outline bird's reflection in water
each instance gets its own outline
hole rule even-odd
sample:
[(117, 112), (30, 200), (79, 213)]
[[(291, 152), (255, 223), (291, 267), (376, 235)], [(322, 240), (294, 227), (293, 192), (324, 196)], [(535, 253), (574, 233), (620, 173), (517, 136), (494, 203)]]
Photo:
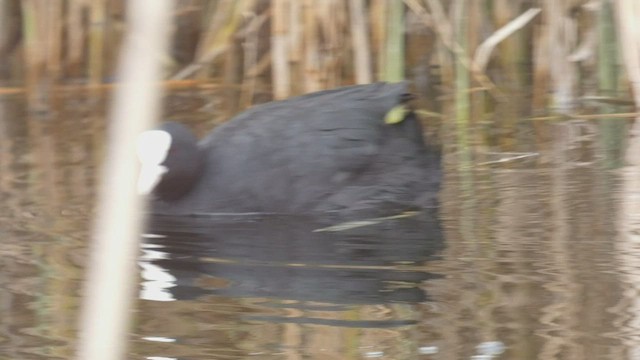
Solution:
[[(141, 297), (147, 300), (169, 301), (198, 299), (208, 296), (242, 299), (260, 299), (262, 306), (276, 308), (284, 306), (301, 310), (338, 311), (352, 305), (381, 305), (391, 303), (413, 304), (427, 301), (427, 295), (421, 287), (422, 282), (439, 276), (425, 271), (425, 264), (438, 256), (444, 245), (436, 216), (430, 213), (407, 213), (397, 215), (339, 224), (332, 218), (269, 215), (177, 217), (157, 216), (151, 218), (144, 241), (141, 263), (143, 270), (143, 286)], [(257, 321), (316, 323), (352, 327), (384, 327), (406, 325), (414, 320), (375, 321), (298, 318), (253, 314), (252, 319)]]

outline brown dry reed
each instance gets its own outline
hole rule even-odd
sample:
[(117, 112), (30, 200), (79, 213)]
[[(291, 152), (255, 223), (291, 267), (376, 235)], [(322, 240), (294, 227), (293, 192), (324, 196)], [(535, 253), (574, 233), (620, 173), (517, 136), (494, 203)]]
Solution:
[[(630, 113), (629, 109), (615, 104), (633, 99), (640, 104), (640, 66), (638, 53), (639, 33), (634, 17), (640, 5), (631, 0), (536, 0), (445, 1), (441, 0), (216, 0), (180, 0), (173, 15), (172, 46), (168, 53), (156, 55), (163, 61), (166, 86), (217, 88), (227, 95), (225, 117), (253, 104), (338, 86), (379, 81), (411, 80), (427, 118), (452, 119), (441, 125), (456, 127), (456, 148), (475, 152), (479, 146), (497, 146), (508, 151), (517, 146), (517, 126), (523, 119), (546, 118), (549, 113), (572, 116), (588, 113)], [(33, 108), (47, 108), (51, 92), (105, 90), (117, 82), (113, 75), (124, 28), (125, 5), (123, 0), (71, 0), (64, 2), (41, 0), (7, 0), (0, 4), (0, 18), (14, 20), (1, 22), (0, 55), (5, 60), (0, 73), (5, 81), (0, 93), (26, 92)], [(604, 120), (605, 146), (614, 155), (625, 127), (624, 122)], [(493, 141), (478, 128), (487, 120), (510, 135)], [(544, 140), (550, 130), (539, 122), (529, 122), (529, 126)], [(507, 111), (500, 110), (502, 104), (512, 104)]]

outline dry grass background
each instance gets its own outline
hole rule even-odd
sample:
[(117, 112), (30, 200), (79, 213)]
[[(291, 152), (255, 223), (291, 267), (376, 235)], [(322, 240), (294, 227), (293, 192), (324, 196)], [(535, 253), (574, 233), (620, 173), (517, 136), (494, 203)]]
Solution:
[[(634, 119), (638, 114), (632, 105), (640, 103), (638, 50), (640, 38), (635, 19), (640, 7), (634, 0), (449, 0), (178, 0), (173, 16), (171, 49), (165, 54), (157, 54), (163, 63), (166, 87), (218, 89), (224, 98), (221, 120), (253, 104), (337, 86), (378, 81), (411, 80), (426, 118), (447, 119), (442, 126), (450, 126), (463, 161), (478, 147), (498, 147), (504, 151), (514, 151), (518, 143), (518, 128), (524, 120), (541, 144), (553, 137), (547, 123), (586, 114), (601, 119), (605, 152), (618, 155), (626, 133), (627, 122), (610, 119)], [(32, 109), (48, 108), (51, 94), (109, 90), (118, 80), (114, 78), (115, 64), (125, 28), (125, 0), (7, 0), (0, 3), (0, 45), (2, 93), (27, 93)], [(488, 127), (502, 131), (499, 138), (482, 130)]]
[[(636, 41), (634, 23), (628, 19), (637, 6), (633, 1), (581, 0), (450, 1), (434, 0), (240, 0), (179, 0), (172, 27), (173, 43), (170, 53), (157, 55), (165, 62), (166, 81), (187, 80), (224, 85), (250, 94), (267, 93), (276, 98), (347, 84), (366, 83), (379, 80), (395, 81), (410, 78), (421, 91), (440, 84), (445, 91), (454, 92), (461, 77), (469, 76), (467, 92), (487, 94), (493, 101), (500, 101), (511, 87), (530, 87), (533, 110), (549, 106), (568, 111), (585, 95), (596, 90), (598, 64), (624, 65), (626, 70), (612, 75), (621, 80), (620, 91), (630, 86), (624, 79), (633, 77), (638, 68), (631, 56), (619, 56), (615, 43), (621, 40), (628, 45)], [(42, 0), (6, 0), (0, 5), (3, 31), (0, 40), (0, 53), (5, 60), (2, 77), (33, 90), (42, 87), (74, 84), (84, 86), (111, 82), (124, 28), (124, 0), (72, 0), (57, 2)]]
[[(157, 55), (163, 62), (166, 88), (220, 89), (227, 115), (253, 104), (335, 86), (376, 81), (412, 80), (426, 120), (434, 120), (446, 129), (444, 142), (456, 159), (446, 176), (459, 176), (449, 187), (445, 217), (456, 226), (447, 237), (452, 269), (465, 260), (470, 269), (488, 268), (484, 280), (507, 305), (476, 310), (476, 304), (487, 303), (483, 291), (471, 297), (462, 285), (479, 282), (451, 279), (436, 292), (458, 306), (437, 320), (460, 326), (448, 335), (455, 346), (468, 333), (469, 315), (494, 339), (486, 319), (509, 315), (509, 327), (530, 316), (532, 323), (542, 315), (550, 326), (541, 350), (546, 353), (575, 352), (575, 358), (584, 358), (578, 343), (586, 328), (599, 336), (603, 329), (587, 324), (607, 315), (574, 286), (574, 277), (605, 276), (589, 263), (590, 250), (607, 245), (620, 247), (618, 261), (630, 269), (637, 268), (638, 180), (638, 171), (630, 167), (619, 197), (627, 199), (623, 207), (615, 207), (598, 197), (613, 187), (604, 173), (582, 156), (597, 142), (606, 167), (620, 168), (625, 151), (627, 164), (640, 165), (638, 107), (640, 99), (640, 33), (637, 28), (640, 6), (638, 0), (241, 0), (179, 0), (173, 16), (172, 43), (169, 52)], [(0, 94), (26, 94), (32, 109), (50, 108), (53, 94), (108, 93), (117, 81), (113, 75), (125, 28), (125, 0), (5, 0), (0, 3)], [(559, 272), (548, 276), (555, 282), (541, 281), (541, 287), (554, 286), (546, 293), (549, 304), (541, 315), (511, 301), (513, 280), (508, 275), (493, 278), (496, 264), (513, 263), (517, 273), (537, 278), (528, 265), (532, 258)], [(35, 158), (47, 166), (40, 177), (57, 180), (63, 176), (57, 173), (55, 143), (34, 141)], [(615, 283), (608, 278), (597, 283), (602, 294), (610, 294), (607, 304), (634, 303), (637, 292), (629, 291), (624, 298), (610, 288)], [(97, 151), (87, 151), (85, 144), (73, 144), (84, 164), (94, 164)], [(15, 160), (7, 155), (11, 139), (7, 135), (0, 144), (0, 164), (12, 164)], [(499, 247), (513, 250), (498, 256), (477, 257), (478, 244), (486, 245), (487, 252)], [(636, 273), (623, 271), (625, 289), (640, 289)], [(44, 138), (50, 124), (33, 120), (33, 138)], [(569, 236), (577, 228), (581, 237), (601, 241), (590, 249)], [(532, 334), (510, 331), (526, 351)], [(620, 215), (620, 234), (609, 235), (613, 213)], [(79, 184), (90, 184), (87, 166), (78, 167)], [(544, 160), (547, 153), (554, 157), (540, 167), (518, 159)], [(503, 168), (518, 167), (519, 172), (489, 172), (487, 165)], [(90, 131), (70, 122), (58, 131)], [(530, 223), (530, 219), (548, 219), (553, 214), (558, 221), (547, 224)], [(62, 181), (68, 192), (82, 191), (84, 187)], [(47, 193), (59, 197), (60, 190), (47, 182)], [(7, 194), (18, 187), (6, 182)], [(616, 320), (629, 322), (624, 313)], [(30, 200), (42, 196), (35, 191)], [(511, 314), (499, 313), (506, 307)]]

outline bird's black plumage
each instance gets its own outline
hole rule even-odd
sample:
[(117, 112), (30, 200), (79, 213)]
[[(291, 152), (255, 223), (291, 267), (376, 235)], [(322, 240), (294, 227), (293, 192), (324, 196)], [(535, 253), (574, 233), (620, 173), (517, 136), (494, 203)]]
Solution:
[(161, 127), (175, 138), (165, 164), (169, 170), (156, 189), (152, 209), (156, 213), (186, 214), (216, 212), (306, 212), (372, 208), (390, 205), (399, 208), (434, 206), (441, 176), (439, 152), (425, 143), (420, 123), (410, 110), (402, 121), (394, 124), (385, 124), (385, 117), (391, 109), (405, 101), (408, 93), (407, 84), (376, 83), (328, 90), (256, 106), (218, 127), (196, 145), (184, 145), (195, 141), (182, 125), (167, 123)]

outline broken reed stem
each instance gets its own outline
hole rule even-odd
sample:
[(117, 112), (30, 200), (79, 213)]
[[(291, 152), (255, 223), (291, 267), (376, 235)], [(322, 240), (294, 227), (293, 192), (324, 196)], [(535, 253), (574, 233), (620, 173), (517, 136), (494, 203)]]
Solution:
[[(408, 7), (418, 15), (426, 26), (433, 24), (433, 28), (440, 36), (439, 40), (445, 47), (455, 54), (455, 55), (461, 62), (461, 64), (469, 69), (472, 69), (472, 64), (470, 58), (464, 52), (460, 45), (454, 41), (452, 27), (448, 20), (443, 7), (439, 0), (427, 0), (431, 10), (431, 16), (426, 16), (426, 10), (415, 0), (405, 0)], [(500, 92), (489, 78), (483, 72), (472, 72), (474, 79), (481, 85), (496, 99), (504, 99), (504, 95)], [(449, 63), (443, 62), (443, 66), (447, 66)]]
[(539, 8), (531, 8), (496, 31), (481, 43), (477, 48), (473, 59), (474, 71), (484, 72), (492, 52), (496, 46), (518, 30), (526, 25), (543, 10)]
[[(181, 80), (191, 76), (197, 72), (210, 65), (221, 55), (226, 51), (236, 32), (245, 11), (249, 11), (254, 5), (254, 0), (240, 0), (236, 1), (228, 0), (224, 0), (219, 3), (216, 9), (214, 19), (209, 26), (202, 42), (197, 51), (198, 55), (195, 61), (188, 65), (170, 78), (174, 80)], [(206, 73), (201, 71), (200, 76), (205, 77)]]
[[(220, 1), (207, 3), (207, 14), (204, 26), (205, 26), (195, 53), (194, 62), (186, 67), (176, 75), (173, 76), (174, 79), (181, 79), (192, 75), (206, 65), (202, 59), (209, 59), (212, 61), (215, 57), (223, 52), (224, 48), (218, 49), (217, 52), (210, 49), (216, 45), (216, 39), (224, 23), (230, 12), (232, 5), (232, 0), (222, 0)], [(200, 75), (203, 75), (201, 71)]]

